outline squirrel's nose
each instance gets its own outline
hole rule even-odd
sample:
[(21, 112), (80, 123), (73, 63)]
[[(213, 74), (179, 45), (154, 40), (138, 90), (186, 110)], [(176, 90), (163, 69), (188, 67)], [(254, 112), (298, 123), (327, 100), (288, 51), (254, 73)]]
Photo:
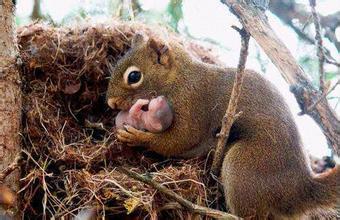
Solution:
[(118, 98), (109, 98), (107, 102), (110, 107), (110, 108), (115, 109), (117, 108), (117, 104)]

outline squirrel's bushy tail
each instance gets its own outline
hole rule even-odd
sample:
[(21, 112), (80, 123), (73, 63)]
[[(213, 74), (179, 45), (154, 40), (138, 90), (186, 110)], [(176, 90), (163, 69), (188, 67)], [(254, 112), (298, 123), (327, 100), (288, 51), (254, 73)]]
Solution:
[(318, 175), (310, 179), (309, 183), (306, 184), (304, 189), (305, 197), (303, 196), (305, 201), (300, 201), (303, 202), (298, 205), (302, 206), (302, 210), (306, 210), (325, 209), (335, 208), (336, 203), (340, 196), (340, 165), (337, 165), (336, 167), (329, 171)]
[(279, 213), (284, 216), (299, 216), (302, 214), (306, 214), (310, 212), (321, 210), (325, 211), (328, 210), (334, 209), (338, 198), (340, 200), (340, 166), (336, 165), (338, 166), (329, 171), (319, 175), (312, 177), (310, 176), (305, 179), (304, 183), (299, 185), (301, 188), (296, 191), (297, 194), (292, 198), (290, 198), (286, 205), (289, 204), (288, 206), (283, 206), (281, 205)]
[(337, 165), (336, 167), (329, 171), (319, 175), (313, 178), (312, 185), (312, 194), (311, 194), (314, 200), (317, 204), (322, 205), (328, 206), (331, 204), (335, 204), (338, 198), (339, 200), (340, 196), (340, 165)]

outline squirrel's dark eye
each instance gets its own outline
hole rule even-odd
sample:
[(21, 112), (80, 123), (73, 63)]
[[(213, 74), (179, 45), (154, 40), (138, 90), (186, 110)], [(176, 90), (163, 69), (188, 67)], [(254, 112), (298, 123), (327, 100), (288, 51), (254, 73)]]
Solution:
[(141, 72), (139, 71), (133, 71), (129, 73), (128, 78), (128, 84), (133, 84), (139, 82), (142, 76)]
[(140, 86), (142, 84), (143, 80), (143, 73), (135, 66), (129, 66), (131, 67), (127, 68), (123, 76), (125, 84), (129, 86), (129, 87), (136, 88)]

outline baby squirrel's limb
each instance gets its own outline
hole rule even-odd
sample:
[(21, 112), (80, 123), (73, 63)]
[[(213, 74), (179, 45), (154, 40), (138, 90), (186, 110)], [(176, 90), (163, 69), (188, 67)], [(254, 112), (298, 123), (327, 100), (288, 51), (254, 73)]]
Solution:
[[(197, 136), (197, 132), (192, 131), (193, 128), (188, 127), (187, 121), (177, 118), (176, 125), (165, 132), (157, 133), (153, 133), (139, 130), (127, 125), (122, 129), (118, 129), (117, 134), (118, 140), (123, 142), (130, 146), (143, 146), (157, 153), (167, 156), (178, 156), (186, 152), (186, 150), (192, 149), (192, 146), (196, 145), (199, 146), (200, 140)], [(184, 137), (188, 137), (179, 139), (173, 138), (174, 134), (180, 134)], [(195, 150), (187, 155), (193, 156), (198, 154), (197, 147)]]
[(141, 110), (143, 106), (149, 104), (149, 100), (145, 99), (139, 99), (131, 108), (129, 111), (129, 114), (134, 117), (139, 118), (142, 113)]

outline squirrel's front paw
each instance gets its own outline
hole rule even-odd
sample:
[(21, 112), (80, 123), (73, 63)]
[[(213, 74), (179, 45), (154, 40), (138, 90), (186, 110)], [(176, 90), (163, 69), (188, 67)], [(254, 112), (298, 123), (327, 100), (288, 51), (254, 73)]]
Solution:
[(127, 144), (129, 146), (146, 146), (150, 141), (152, 137), (153, 133), (142, 131), (132, 127), (133, 126), (125, 125), (123, 129), (118, 129), (117, 132), (117, 136), (118, 140), (122, 142)]

